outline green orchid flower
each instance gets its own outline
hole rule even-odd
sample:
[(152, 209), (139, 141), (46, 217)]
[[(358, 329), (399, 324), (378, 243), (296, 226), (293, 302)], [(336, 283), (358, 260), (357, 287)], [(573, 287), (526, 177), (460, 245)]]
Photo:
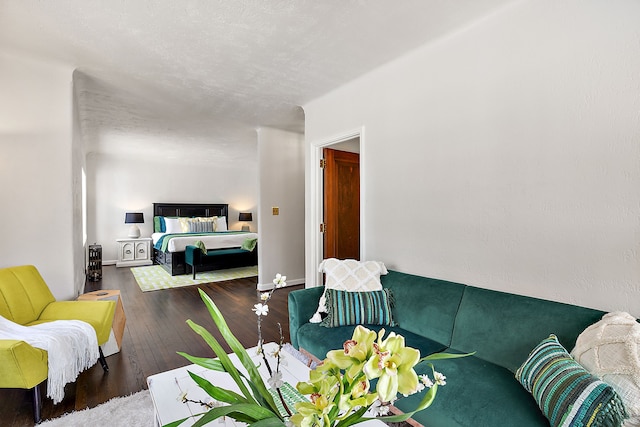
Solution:
[(320, 394), (315, 393), (310, 395), (310, 402), (299, 402), (295, 404), (296, 413), (289, 419), (295, 426), (306, 427), (311, 427), (315, 425), (321, 425), (330, 426), (329, 413), (336, 405), (325, 396)]
[(354, 378), (361, 372), (363, 367), (366, 362), (373, 354), (373, 344), (376, 338), (376, 333), (360, 325), (358, 325), (355, 329), (351, 340), (345, 341), (342, 350), (332, 350), (327, 353), (327, 360), (333, 365), (341, 369), (346, 370), (348, 375)]
[(364, 364), (364, 372), (369, 380), (379, 378), (376, 389), (379, 399), (383, 402), (388, 402), (394, 400), (398, 392), (406, 395), (413, 394), (418, 389), (418, 376), (413, 367), (420, 361), (420, 352), (412, 347), (406, 347), (404, 337), (391, 332), (387, 338), (383, 340), (385, 330), (381, 329), (379, 333), (377, 342), (373, 343), (374, 355)]

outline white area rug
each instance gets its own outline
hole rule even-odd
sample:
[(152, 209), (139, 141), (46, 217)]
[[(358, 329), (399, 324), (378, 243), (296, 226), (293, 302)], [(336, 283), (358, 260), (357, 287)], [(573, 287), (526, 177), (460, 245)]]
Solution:
[(150, 427), (154, 425), (153, 418), (153, 405), (150, 394), (147, 390), (143, 390), (130, 396), (114, 398), (94, 408), (74, 412), (52, 420), (42, 422), (39, 426), (44, 427), (118, 427), (122, 426), (137, 427)]

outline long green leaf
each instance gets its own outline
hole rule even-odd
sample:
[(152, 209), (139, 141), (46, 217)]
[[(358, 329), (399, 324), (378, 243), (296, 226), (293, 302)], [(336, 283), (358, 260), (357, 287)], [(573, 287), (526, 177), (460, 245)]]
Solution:
[(248, 425), (248, 427), (282, 427), (285, 425), (283, 421), (277, 418), (269, 418), (267, 419), (259, 420), (255, 422)]
[(187, 417), (164, 425), (161, 427), (176, 427), (178, 426), (191, 417)]
[(242, 396), (230, 390), (224, 389), (220, 387), (214, 385), (206, 379), (199, 376), (189, 371), (187, 371), (196, 384), (206, 392), (210, 396), (216, 400), (231, 404), (240, 403), (252, 403)]
[(248, 399), (253, 399), (253, 397), (247, 388), (246, 385), (242, 379), (239, 372), (222, 347), (215, 338), (206, 329), (190, 320), (187, 320), (187, 324), (204, 339), (218, 357), (225, 370), (232, 378), (236, 383), (244, 396)]
[(201, 297), (208, 309), (211, 316), (226, 342), (239, 359), (247, 371), (251, 382), (265, 401), (269, 404), (273, 412), (279, 416), (279, 412), (273, 398), (266, 387), (256, 366), (248, 354), (244, 347), (233, 334), (227, 324), (222, 314), (208, 295), (201, 289), (199, 290)]
[(335, 427), (348, 427), (352, 425), (357, 423), (358, 421), (364, 414), (368, 408), (369, 407), (361, 407), (361, 408), (356, 411), (355, 411), (346, 418), (338, 422)]
[(204, 358), (193, 356), (183, 352), (176, 352), (191, 362), (195, 364), (214, 371), (226, 372), (222, 364), (219, 359), (209, 358)]
[(271, 418), (275, 418), (275, 414), (268, 409), (255, 404), (233, 404), (235, 405), (230, 405), (213, 408), (205, 414), (193, 424), (193, 427), (205, 426), (206, 424), (223, 416), (229, 415), (234, 413), (238, 413), (246, 415), (247, 419), (251, 419), (255, 421)]
[(425, 361), (452, 359), (466, 357), (474, 355), (477, 352), (474, 352), (470, 353), (459, 354), (447, 353), (435, 353), (424, 357), (419, 360), (420, 362)]

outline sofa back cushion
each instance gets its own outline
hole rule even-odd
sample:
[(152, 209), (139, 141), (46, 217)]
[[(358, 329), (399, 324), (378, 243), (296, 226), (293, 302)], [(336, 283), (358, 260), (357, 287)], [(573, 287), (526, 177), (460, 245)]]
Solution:
[(48, 304), (56, 300), (38, 271), (34, 266), (28, 265), (0, 269), (0, 315), (18, 324), (26, 325), (38, 319), (41, 313)]
[(555, 334), (562, 345), (572, 349), (579, 334), (587, 327), (601, 318), (604, 312), (587, 308), (502, 292), (467, 286), (464, 293), (456, 319), (451, 348), (465, 352), (476, 352), (477, 357), (501, 366), (514, 372), (527, 358), (532, 349), (551, 334)]
[(390, 270), (388, 275), (381, 276), (383, 287), (390, 289), (393, 300), (393, 318), (397, 325), (401, 328), (449, 346), (453, 330), (455, 317), (465, 286), (461, 284), (435, 279), (422, 277)]

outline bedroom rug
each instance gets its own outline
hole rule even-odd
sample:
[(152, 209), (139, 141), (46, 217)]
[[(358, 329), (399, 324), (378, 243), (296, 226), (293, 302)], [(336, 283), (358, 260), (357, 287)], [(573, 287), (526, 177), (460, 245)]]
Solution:
[(256, 276), (258, 275), (258, 266), (243, 267), (197, 273), (195, 281), (191, 274), (172, 276), (164, 270), (162, 266), (157, 265), (152, 266), (136, 267), (130, 268), (140, 288), (143, 292), (189, 286), (199, 284), (216, 282)]
[(42, 422), (38, 427), (82, 427), (89, 426), (96, 427), (119, 426), (144, 427), (152, 427), (154, 424), (153, 405), (150, 394), (146, 389), (128, 396), (114, 398), (104, 403), (93, 408), (73, 412), (62, 416), (58, 418)]

